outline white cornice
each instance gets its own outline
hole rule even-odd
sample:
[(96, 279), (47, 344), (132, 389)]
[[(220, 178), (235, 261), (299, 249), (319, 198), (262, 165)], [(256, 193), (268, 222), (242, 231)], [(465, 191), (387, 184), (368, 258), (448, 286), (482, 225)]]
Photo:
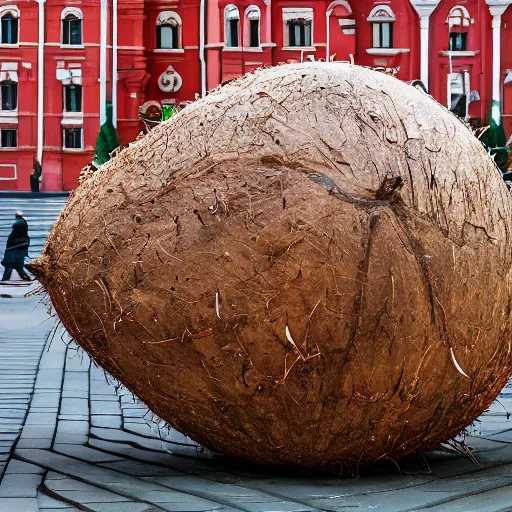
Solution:
[(410, 0), (410, 2), (414, 8), (419, 14), (420, 18), (429, 17), (436, 8), (440, 2), (440, 0)]
[(500, 16), (505, 12), (508, 6), (512, 4), (512, 0), (485, 0), (489, 8), (490, 12), (493, 17)]

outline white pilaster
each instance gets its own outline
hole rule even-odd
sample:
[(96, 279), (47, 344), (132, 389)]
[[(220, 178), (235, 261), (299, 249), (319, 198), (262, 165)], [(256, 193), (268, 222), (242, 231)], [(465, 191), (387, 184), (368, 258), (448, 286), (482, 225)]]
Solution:
[(114, 127), (117, 127), (117, 120), (118, 114), (117, 110), (118, 96), (117, 92), (118, 80), (118, 0), (113, 0), (112, 5), (113, 14), (112, 27), (112, 105), (113, 109), (112, 120)]
[(44, 5), (46, 0), (36, 0), (38, 4), (38, 93), (37, 116), (37, 160), (42, 164), (44, 137), (44, 64), (45, 25), (45, 12)]
[(106, 120), (106, 109), (107, 87), (107, 29), (108, 17), (107, 0), (101, 0), (100, 17), (100, 103), (99, 107), (100, 111), (100, 126), (104, 124)]
[(420, 17), (420, 78), (427, 90), (429, 89), (429, 57), (430, 51), (429, 44), (430, 32), (429, 34), (430, 16), (440, 2), (440, 0), (409, 0)]
[(429, 35), (430, 15), (420, 16), (420, 78), (424, 85), (428, 92), (429, 86)]
[(501, 16), (512, 2), (511, 0), (486, 0), (489, 7), (492, 18), (493, 43), (492, 90), (492, 99), (501, 103)]

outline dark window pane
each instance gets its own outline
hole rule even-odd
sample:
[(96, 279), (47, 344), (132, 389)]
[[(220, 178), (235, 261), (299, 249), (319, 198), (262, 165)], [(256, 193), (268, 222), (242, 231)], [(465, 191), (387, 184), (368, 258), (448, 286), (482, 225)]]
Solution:
[(289, 46), (311, 46), (311, 22), (308, 20), (293, 20), (288, 23), (289, 31)]
[(64, 88), (64, 111), (69, 112), (82, 112), (82, 86), (78, 85), (65, 85)]
[(18, 43), (18, 19), (13, 16), (12, 14), (8, 13), (2, 17), (1, 22), (1, 29), (2, 33), (1, 36), (1, 40), (2, 44), (14, 44)]
[(229, 25), (229, 31), (228, 46), (231, 47), (238, 47), (239, 45), (239, 34), (238, 36), (239, 28), (239, 20), (235, 19), (234, 20), (230, 20), (228, 21)]
[(311, 46), (311, 23), (308, 22), (303, 25), (304, 32), (303, 45), (306, 46)]
[(1, 85), (1, 92), (2, 110), (16, 110), (17, 106), (18, 87), (16, 83), (9, 83), (3, 82)]
[(381, 23), (381, 47), (384, 48), (391, 48), (393, 47), (392, 40), (392, 23)]
[(1, 146), (5, 148), (8, 147), (17, 147), (17, 130), (15, 129), (2, 129), (1, 132)]
[(63, 20), (62, 25), (62, 32), (63, 30), (62, 40), (63, 44), (78, 45), (82, 45), (82, 21), (75, 16), (70, 14)]
[(451, 32), (449, 36), (450, 36), (449, 41), (449, 51), (467, 51), (467, 38), (468, 34), (459, 32)]
[(393, 48), (393, 23), (389, 22), (380, 22), (378, 23), (373, 23), (372, 31), (373, 37), (373, 48)]
[(259, 47), (259, 20), (250, 20), (250, 46), (253, 47)]
[(157, 28), (157, 49), (179, 49), (178, 32), (178, 27), (173, 25), (158, 25)]
[(64, 147), (68, 149), (81, 149), (81, 140), (82, 128), (71, 128), (69, 129), (65, 129), (64, 134)]
[(74, 45), (78, 45), (82, 44), (82, 31), (81, 29), (82, 25), (81, 20), (74, 20), (70, 22), (70, 36), (71, 44)]

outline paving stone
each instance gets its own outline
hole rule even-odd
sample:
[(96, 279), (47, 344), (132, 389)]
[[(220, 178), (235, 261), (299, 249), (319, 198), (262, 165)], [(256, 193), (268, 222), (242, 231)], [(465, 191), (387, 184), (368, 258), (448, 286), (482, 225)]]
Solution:
[(40, 439), (53, 438), (55, 431), (55, 427), (52, 425), (35, 425), (31, 424), (29, 425), (25, 425), (21, 436), (22, 439), (32, 438), (35, 439)]
[(90, 399), (92, 401), (108, 401), (119, 402), (119, 397), (114, 394), (107, 395), (103, 394), (94, 394), (92, 391), (94, 390), (91, 390)]
[(1, 512), (40, 512), (35, 498), (30, 499), (24, 498), (2, 498), (1, 503)]
[(41, 512), (48, 512), (48, 510), (57, 510), (60, 512), (64, 512), (74, 510), (78, 510), (74, 508), (70, 508), (69, 504), (55, 499), (51, 497), (41, 493), (39, 493), (37, 497), (37, 503), (39, 508)]
[(28, 449), (32, 448), (43, 449), (50, 449), (52, 445), (52, 438), (21, 438), (17, 444), (18, 448)]
[(44, 389), (53, 390), (57, 390), (61, 388), (62, 380), (62, 370), (51, 368), (42, 368), (40, 367), (37, 375), (37, 379), (35, 385), (35, 389), (36, 391)]
[(160, 476), (165, 477), (170, 477), (174, 475), (182, 475), (182, 472), (174, 471), (169, 468), (156, 465), (149, 463), (139, 462), (131, 460), (124, 460), (117, 462), (101, 463), (100, 466), (111, 469), (134, 476), (141, 477), (156, 477)]
[(55, 392), (47, 393), (35, 392), (34, 396), (31, 403), (31, 409), (38, 407), (45, 408), (58, 407), (60, 400), (60, 392)]
[(65, 507), (67, 508), (48, 508), (40, 509), (40, 512), (79, 512), (79, 510), (75, 508), (69, 507)]
[(122, 421), (121, 416), (115, 415), (91, 415), (91, 425), (95, 427), (111, 428), (116, 429), (120, 429), (122, 426)]
[[(217, 473), (219, 468), (214, 465), (206, 464), (196, 451), (194, 457), (176, 457), (168, 452), (151, 452), (151, 461), (156, 464), (160, 464), (169, 468), (175, 471), (186, 472), (191, 472), (197, 475), (211, 474), (213, 472)], [(148, 460), (148, 451), (131, 445), (118, 442), (105, 441), (99, 439), (89, 438), (89, 446), (97, 447), (109, 452), (127, 456), (142, 462)], [(204, 459), (211, 462), (211, 459)]]
[(68, 421), (68, 420), (75, 421), (84, 421), (88, 422), (89, 420), (89, 415), (80, 415), (64, 414), (60, 414), (58, 417), (59, 420), (63, 420)]
[(82, 445), (86, 445), (89, 439), (87, 435), (70, 434), (68, 433), (64, 434), (58, 432), (55, 438), (55, 443), (62, 444), (69, 444)]
[(88, 508), (96, 512), (159, 512), (160, 509), (151, 506), (145, 503), (125, 502), (118, 506), (112, 504), (92, 503), (87, 504)]
[(113, 415), (120, 414), (121, 410), (118, 402), (96, 401), (91, 401), (91, 414), (96, 415)]
[(90, 395), (88, 391), (84, 390), (63, 390), (62, 393), (62, 398), (71, 398), (84, 399), (88, 400)]
[(88, 355), (80, 348), (80, 354), (75, 354), (66, 358), (65, 367), (66, 372), (75, 371), (88, 372), (90, 364), (90, 359)]
[(89, 391), (89, 383), (88, 374), (83, 372), (66, 372), (64, 379), (63, 390), (66, 391)]
[(42, 480), (42, 474), (6, 474), (3, 478), (0, 487), (0, 503), (3, 498), (36, 498), (37, 494), (37, 489)]
[(13, 474), (44, 474), (44, 469), (38, 466), (24, 462), (15, 459), (11, 459), (7, 467), (6, 471), (6, 475)]
[(62, 398), (61, 403), (61, 408), (60, 410), (61, 414), (72, 415), (82, 415), (89, 416), (89, 405), (87, 399), (79, 398)]
[(80, 445), (60, 444), (55, 443), (54, 450), (65, 455), (66, 455), (93, 463), (109, 462), (122, 460), (122, 457), (117, 455), (112, 455), (90, 447)]
[(26, 410), (14, 409), (5, 409), (0, 412), (0, 422), (2, 419), (9, 418), (17, 418), (15, 419), (25, 418), (26, 412)]
[(87, 435), (89, 432), (89, 421), (79, 421), (59, 420), (57, 427), (57, 434), (68, 434)]
[(32, 412), (32, 408), (31, 411), (26, 418), (25, 425), (51, 425), (55, 426), (57, 418), (57, 414), (53, 413), (40, 413)]

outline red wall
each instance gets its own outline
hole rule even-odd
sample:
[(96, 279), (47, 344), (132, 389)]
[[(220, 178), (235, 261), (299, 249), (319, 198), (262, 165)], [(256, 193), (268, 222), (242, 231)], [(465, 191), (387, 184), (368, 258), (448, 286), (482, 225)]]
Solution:
[(457, 5), (463, 5), (468, 11), (470, 16), (473, 21), (468, 30), (468, 50), (479, 52), (474, 56), (452, 59), (452, 73), (465, 72), (470, 72), (470, 89), (480, 92), (481, 101), (470, 103), (469, 110), (469, 116), (485, 120), (491, 106), (492, 82), (492, 35), (491, 16), (488, 7), (484, 0), (464, 0), (459, 2), (455, 1), (442, 2), (430, 17), (430, 24), (433, 29), (430, 34), (430, 66), (431, 70), (429, 91), (442, 105), (447, 105), (447, 88), (450, 65), (449, 58), (440, 53), (449, 49), (449, 30), (447, 22), (450, 10)]
[[(139, 118), (139, 107), (148, 101), (179, 103), (193, 99), (201, 90), (201, 69), (199, 59), (199, 0), (171, 0), (167, 5), (158, 0), (119, 0), (118, 15), (118, 132), (122, 145), (134, 140), (142, 128)], [(47, 0), (45, 7), (46, 19), (43, 184), (43, 190), (69, 190), (76, 187), (80, 169), (93, 158), (99, 123), (100, 88), (99, 83), (100, 0), (75, 0), (72, 5), (81, 8), (84, 18), (83, 28), (84, 48), (72, 49), (60, 46), (61, 12), (70, 3), (63, 0)], [(207, 90), (259, 67), (300, 60), (310, 55), (316, 60), (325, 60), (327, 37), (326, 11), (331, 4), (331, 0), (273, 0), (269, 9), (264, 0), (207, 0), (206, 33)], [(335, 8), (330, 20), (330, 54), (337, 60), (348, 60), (353, 53), (356, 64), (375, 67), (400, 68), (398, 77), (406, 82), (420, 77), (420, 32), (418, 15), (408, 0), (349, 0), (352, 14), (344, 7)], [(481, 100), (470, 104), (470, 115), (485, 122), (491, 102), (492, 72), (492, 38), (491, 17), (485, 0), (442, 0), (430, 19), (430, 93), (443, 104), (447, 104), (447, 76), (450, 70), (448, 57), (441, 55), (448, 47), (448, 13), (454, 5), (465, 5), (474, 21), (469, 30), (469, 49), (478, 52), (473, 56), (452, 59), (453, 72), (468, 71), (471, 76), (471, 89), (479, 92)], [(18, 148), (0, 150), (0, 190), (11, 189), (28, 190), (33, 158), (37, 148), (37, 66), (38, 6), (36, 2), (18, 2), (21, 15), (19, 47), (0, 47), (0, 62), (19, 62)], [(84, 148), (80, 150), (63, 150), (62, 129), (62, 84), (56, 77), (56, 68), (80, 65), (82, 70)], [(230, 3), (237, 5), (240, 10), (242, 39), (245, 31), (244, 14), (248, 5), (257, 5), (261, 12), (260, 48), (224, 48), (224, 7)], [(285, 6), (314, 8), (313, 47), (301, 53), (300, 49), (284, 49), (283, 21), (282, 10)], [(394, 27), (394, 47), (406, 50), (393, 55), (374, 55), (367, 52), (372, 46), (372, 32), (368, 17), (373, 7), (380, 4), (389, 5), (396, 16)], [(182, 47), (180, 51), (156, 50), (156, 19), (161, 10), (174, 10), (182, 19)], [(512, 65), (512, 7), (508, 8), (502, 19), (502, 80)], [(165, 94), (158, 86), (158, 78), (171, 64), (184, 81), (179, 91)], [(504, 87), (504, 123), (508, 134), (512, 129), (512, 85)], [(356, 36), (343, 35), (338, 22), (339, 16), (355, 19)], [(108, 67), (107, 100), (111, 99), (112, 76), (110, 48), (107, 55)], [(18, 175), (14, 180), (14, 164)], [(107, 37), (111, 45), (110, 28)]]
[[(37, 142), (37, 46), (33, 43), (37, 43), (37, 16), (38, 6), (36, 2), (20, 2), (18, 6), (22, 21), (20, 25), (20, 40), (29, 43), (18, 47), (6, 47), (0, 48), (0, 62), (18, 62), (18, 125), (2, 123), (3, 128), (18, 128), (18, 148), (0, 149), (0, 190), (25, 190), (30, 189), (30, 183), (29, 176), (32, 171), (33, 158)], [(15, 175), (15, 166), (18, 179), (13, 179)]]

